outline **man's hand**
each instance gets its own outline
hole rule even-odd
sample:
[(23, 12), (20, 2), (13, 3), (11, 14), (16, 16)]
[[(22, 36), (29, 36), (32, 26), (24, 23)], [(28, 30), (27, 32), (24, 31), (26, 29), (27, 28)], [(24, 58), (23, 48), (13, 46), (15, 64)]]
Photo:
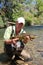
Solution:
[(18, 38), (14, 38), (16, 39), (12, 39), (12, 43), (15, 44), (16, 44), (16, 42), (20, 39)]
[(15, 44), (19, 39), (20, 38), (16, 38), (7, 40), (3, 41), (7, 43), (5, 44), (13, 44), (11, 43)]
[(28, 37), (27, 35), (23, 41), (25, 43), (27, 43), (30, 39), (29, 35)]

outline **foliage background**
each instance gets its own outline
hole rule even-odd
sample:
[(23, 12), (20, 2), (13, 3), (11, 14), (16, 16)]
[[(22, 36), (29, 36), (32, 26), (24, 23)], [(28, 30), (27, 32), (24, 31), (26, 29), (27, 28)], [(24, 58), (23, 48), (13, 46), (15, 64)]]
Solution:
[(2, 23), (4, 24), (1, 24), (5, 26), (8, 21), (16, 22), (14, 21), (16, 21), (19, 16), (20, 18), (20, 16), (25, 18), (26, 22), (26, 25), (43, 25), (43, 0), (0, 0), (0, 23), (4, 22)]

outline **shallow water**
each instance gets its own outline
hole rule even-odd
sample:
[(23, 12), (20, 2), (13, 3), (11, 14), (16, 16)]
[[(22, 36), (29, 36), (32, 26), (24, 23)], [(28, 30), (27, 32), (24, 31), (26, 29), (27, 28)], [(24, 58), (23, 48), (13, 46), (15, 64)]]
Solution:
[(27, 26), (29, 27), (25, 27), (25, 29), (28, 33), (33, 34), (43, 34), (43, 26)]
[(39, 65), (43, 65), (43, 26), (29, 26), (31, 27), (27, 27), (24, 29), (28, 32), (27, 33), (31, 34), (36, 35), (39, 37), (35, 39), (32, 41), (28, 43), (30, 44), (27, 44), (27, 47), (30, 48), (26, 50), (30, 50), (30, 54), (32, 55), (34, 60), (33, 61), (34, 64)]

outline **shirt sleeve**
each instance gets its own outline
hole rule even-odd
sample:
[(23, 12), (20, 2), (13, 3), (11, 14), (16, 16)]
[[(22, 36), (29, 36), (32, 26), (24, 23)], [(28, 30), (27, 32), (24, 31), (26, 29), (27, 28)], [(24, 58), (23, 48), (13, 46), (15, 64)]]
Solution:
[(23, 29), (20, 30), (22, 31), (18, 34), (26, 33), (27, 32)]
[(26, 33), (26, 31), (23, 31), (23, 33)]
[(12, 32), (11, 27), (8, 27), (5, 31), (4, 36), (4, 40), (6, 40), (10, 39), (11, 32), (11, 30)]

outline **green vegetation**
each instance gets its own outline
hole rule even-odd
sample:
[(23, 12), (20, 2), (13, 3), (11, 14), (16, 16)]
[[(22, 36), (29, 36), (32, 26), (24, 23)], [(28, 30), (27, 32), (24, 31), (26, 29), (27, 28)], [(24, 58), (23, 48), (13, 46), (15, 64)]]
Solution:
[[(2, 3), (3, 1), (4, 5), (3, 8), (0, 8), (0, 14), (1, 12), (0, 18), (1, 16), (0, 22), (1, 20), (4, 24), (5, 26), (6, 22), (10, 21), (15, 22), (18, 17), (23, 16), (25, 18), (27, 26), (28, 25), (43, 25), (43, 0), (0, 0)], [(4, 3), (4, 2), (5, 2), (6, 3)], [(8, 4), (9, 4), (9, 5), (8, 6)]]
[(0, 29), (0, 40), (3, 39), (4, 34), (5, 30), (6, 29)]

